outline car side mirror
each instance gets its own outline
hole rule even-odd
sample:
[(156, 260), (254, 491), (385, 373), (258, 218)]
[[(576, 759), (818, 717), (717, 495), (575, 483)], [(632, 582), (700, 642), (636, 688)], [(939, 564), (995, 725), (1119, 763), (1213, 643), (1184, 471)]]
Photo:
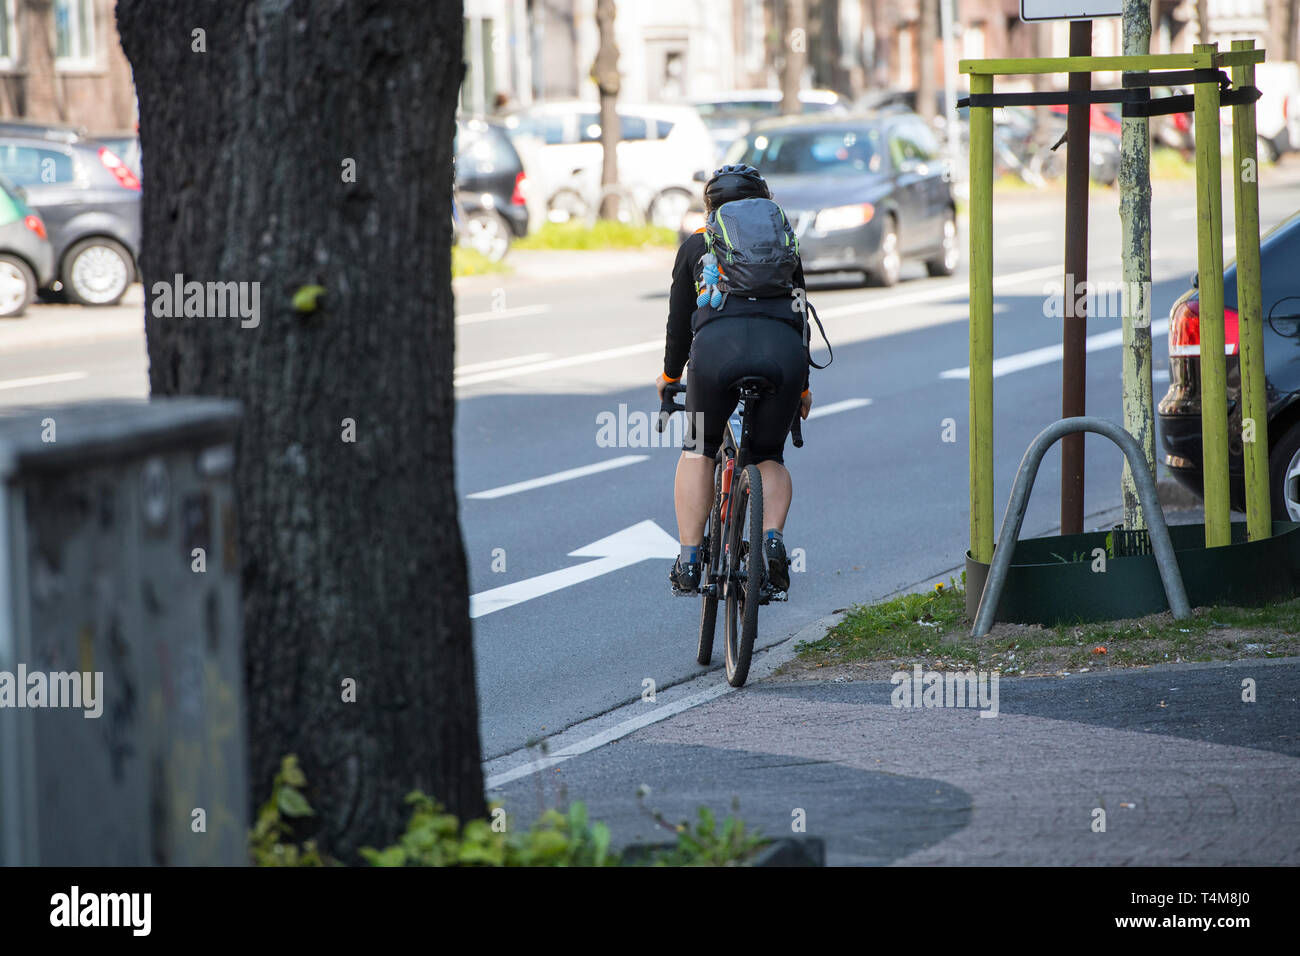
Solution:
[[(1267, 321), (1274, 332), (1283, 337), (1300, 338), (1300, 296), (1289, 296), (1278, 300), (1270, 308)], [(1286, 323), (1285, 327), (1279, 328), (1275, 323)]]

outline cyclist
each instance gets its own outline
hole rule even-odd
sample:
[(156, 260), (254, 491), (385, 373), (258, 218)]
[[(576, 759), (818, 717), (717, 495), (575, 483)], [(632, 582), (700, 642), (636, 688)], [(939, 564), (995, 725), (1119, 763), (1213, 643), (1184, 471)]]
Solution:
[[(776, 391), (761, 400), (751, 423), (750, 461), (757, 464), (763, 485), (763, 554), (774, 590), (789, 589), (788, 561), (782, 533), (792, 496), (792, 482), (782, 460), (785, 441), (796, 412), (806, 419), (812, 403), (803, 333), (804, 278), (801, 264), (795, 267), (792, 295), (771, 298), (727, 297), (717, 309), (707, 303), (697, 307), (699, 265), (707, 250), (702, 228), (685, 240), (679, 248), (672, 275), (663, 373), (655, 380), (661, 401), (666, 384), (679, 381), (689, 358), (690, 373), (686, 389), (687, 433), (675, 475), (674, 496), (681, 552), (669, 574), (675, 595), (698, 594), (704, 528), (713, 503), (715, 458), (722, 441), (722, 430), (739, 400), (738, 390), (727, 387), (745, 375), (761, 376), (772, 382)], [(707, 215), (728, 201), (772, 196), (757, 169), (744, 164), (718, 168), (704, 188)], [(703, 423), (702, 443), (692, 429), (697, 420)]]

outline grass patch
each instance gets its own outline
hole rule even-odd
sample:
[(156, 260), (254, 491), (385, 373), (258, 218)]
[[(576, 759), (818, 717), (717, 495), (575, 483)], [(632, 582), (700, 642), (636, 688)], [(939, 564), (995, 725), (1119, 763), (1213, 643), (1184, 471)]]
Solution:
[(452, 250), (452, 277), (470, 276), (490, 274), (507, 273), (512, 270), (503, 262), (495, 262), (475, 249), (465, 246), (453, 245)]
[(517, 249), (582, 251), (655, 247), (677, 248), (678, 240), (677, 233), (671, 229), (652, 225), (636, 226), (613, 220), (599, 220), (590, 225), (581, 222), (547, 223), (538, 230), (515, 243)]
[(825, 677), (828, 669), (866, 678), (887, 676), (903, 664), (920, 663), (931, 669), (974, 667), (1020, 675), (1045, 675), (1154, 664), (1277, 657), (1300, 655), (1300, 598), (1260, 607), (1213, 606), (1195, 609), (1190, 619), (1178, 621), (1169, 612), (1120, 621), (1061, 624), (1054, 626), (999, 624), (982, 640), (969, 638), (971, 623), (965, 615), (965, 593), (961, 583), (953, 582), (930, 591), (905, 595), (872, 605), (857, 605), (821, 639), (798, 644), (796, 659), (777, 672), (786, 677)]
[(1196, 169), (1194, 161), (1186, 160), (1176, 149), (1167, 148), (1153, 148), (1150, 157), (1150, 174), (1152, 180), (1175, 180), (1194, 181), (1196, 177)]

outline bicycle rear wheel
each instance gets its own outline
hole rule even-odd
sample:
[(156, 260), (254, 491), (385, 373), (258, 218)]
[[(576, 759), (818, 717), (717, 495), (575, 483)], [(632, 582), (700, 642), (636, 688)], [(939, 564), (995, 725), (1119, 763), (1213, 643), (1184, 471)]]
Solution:
[(725, 570), (725, 651), (727, 680), (732, 687), (743, 687), (748, 675), (757, 628), (759, 597), (766, 570), (762, 555), (762, 530), (763, 510), (761, 478), (757, 466), (749, 465), (736, 476), (732, 489)]
[(701, 571), (701, 584), (705, 593), (702, 599), (700, 626), (697, 650), (697, 662), (705, 667), (711, 663), (715, 635), (718, 599), (718, 593), (715, 588), (712, 594), (708, 594), (708, 586), (716, 583), (715, 578), (719, 576), (722, 566), (721, 560), (723, 533), (720, 517), (720, 505), (722, 466), (720, 462), (715, 465), (715, 495), (704, 537), (704, 553)]

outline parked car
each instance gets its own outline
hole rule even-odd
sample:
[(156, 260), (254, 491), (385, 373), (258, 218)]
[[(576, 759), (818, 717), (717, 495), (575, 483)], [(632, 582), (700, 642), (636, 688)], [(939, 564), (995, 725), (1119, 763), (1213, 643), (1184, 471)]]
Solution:
[[(696, 99), (691, 103), (699, 113), (715, 143), (716, 157), (719, 162), (734, 141), (748, 132), (755, 122), (779, 115), (783, 93), (775, 89), (747, 89)], [(846, 109), (844, 102), (835, 92), (828, 90), (800, 90), (799, 97), (802, 114), (845, 113)]]
[(899, 279), (904, 258), (923, 260), (931, 276), (954, 274), (959, 258), (956, 206), (935, 135), (920, 115), (893, 110), (882, 114), (829, 119), (793, 117), (759, 123), (727, 153), (727, 163), (750, 163), (761, 171), (788, 217), (799, 240), (805, 273), (858, 271), (882, 285), (894, 285)]
[(56, 280), (70, 299), (82, 305), (106, 306), (118, 303), (137, 276), (137, 259), (140, 242), (140, 179), (115, 153), (99, 142), (85, 138), (77, 129), (10, 122), (0, 124), (0, 173), (25, 190), (28, 204), (44, 221), (53, 249)]
[(503, 126), (480, 119), (464, 119), (457, 122), (455, 153), (455, 203), (457, 207), (457, 240), (463, 244), (473, 247), (494, 261), (500, 261), (505, 255), (513, 239), (523, 237), (528, 232), (527, 179), (523, 164)]
[(0, 319), (20, 316), (33, 299), (38, 288), (52, 280), (54, 273), (54, 256), (43, 221), (27, 206), (21, 189), (0, 176)]
[[(676, 230), (691, 204), (702, 199), (702, 187), (695, 174), (714, 168), (715, 152), (709, 132), (696, 110), (690, 106), (618, 104), (621, 138), (617, 150), (620, 185), (617, 198), (630, 202), (635, 217)], [(536, 164), (529, 176), (537, 182), (552, 222), (593, 216), (600, 203), (603, 154), (598, 105), (574, 100), (539, 104), (508, 115), (505, 123), (515, 141), (526, 140), (535, 146)]]
[[(1300, 212), (1266, 234), (1261, 244), (1261, 271), (1263, 336), (1268, 414), (1269, 472), (1274, 518), (1300, 522), (1300, 269)], [(1202, 493), (1202, 453), (1199, 292), (1195, 282), (1172, 306), (1169, 331), (1170, 385), (1158, 408), (1164, 461), (1174, 478), (1198, 495)], [(1229, 419), (1229, 464), (1231, 495), (1234, 508), (1244, 510), (1241, 387), (1239, 348), (1237, 270), (1234, 262), (1224, 273), (1225, 333)]]

